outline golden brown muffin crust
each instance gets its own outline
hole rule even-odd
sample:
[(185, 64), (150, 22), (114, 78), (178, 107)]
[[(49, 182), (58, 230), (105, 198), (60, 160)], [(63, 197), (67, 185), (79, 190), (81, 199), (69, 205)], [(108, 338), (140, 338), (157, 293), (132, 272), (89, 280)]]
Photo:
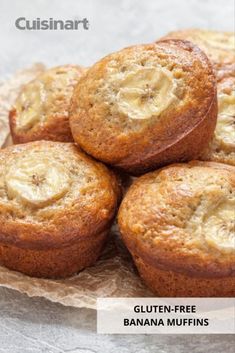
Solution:
[(109, 228), (117, 207), (119, 188), (114, 174), (101, 164), (93, 160), (82, 152), (74, 144), (44, 141), (30, 143), (8, 147), (0, 152), (0, 243), (13, 246), (32, 249), (45, 249), (65, 247), (83, 239), (89, 241), (90, 237), (102, 232)]
[(47, 70), (41, 74), (36, 79), (25, 85), (18, 97), (13, 108), (10, 112), (9, 117), (11, 132), (14, 143), (23, 143), (38, 140), (49, 140), (65, 142), (69, 142), (73, 141), (69, 125), (68, 111), (74, 87), (79, 80), (85, 69), (79, 66), (69, 65), (64, 65)]
[(78, 272), (84, 268), (93, 264), (100, 255), (107, 237), (109, 229), (108, 229), (103, 232), (95, 234), (91, 237), (87, 237), (65, 247), (49, 249), (38, 249), (40, 250), (26, 248), (22, 248), (12, 245), (0, 244), (0, 263), (12, 270), (15, 270), (26, 274), (30, 276), (49, 278), (64, 278)]
[(139, 258), (135, 258), (135, 262), (138, 268), (140, 275), (151, 290), (161, 297), (234, 297), (235, 293), (235, 278), (231, 276), (214, 278), (202, 277), (197, 277), (174, 271), (160, 269), (148, 264), (138, 257)]
[(215, 79), (212, 68), (207, 58), (201, 50), (189, 42), (180, 40), (164, 40), (155, 44), (141, 45), (130, 47), (109, 55), (91, 67), (81, 79), (75, 89), (72, 100), (70, 122), (72, 133), (75, 140), (84, 150), (98, 159), (124, 169), (133, 173), (142, 173), (147, 170), (173, 161), (191, 159), (196, 157), (212, 136), (215, 125), (217, 111)]
[(224, 164), (209, 162), (199, 162), (195, 161), (187, 164), (176, 164), (142, 176), (133, 184), (127, 193), (120, 207), (118, 219), (121, 233), (124, 241), (134, 257), (140, 258), (146, 263), (161, 270), (174, 271), (188, 275), (212, 278), (216, 277), (235, 276), (235, 237), (234, 226), (235, 204), (235, 168)]

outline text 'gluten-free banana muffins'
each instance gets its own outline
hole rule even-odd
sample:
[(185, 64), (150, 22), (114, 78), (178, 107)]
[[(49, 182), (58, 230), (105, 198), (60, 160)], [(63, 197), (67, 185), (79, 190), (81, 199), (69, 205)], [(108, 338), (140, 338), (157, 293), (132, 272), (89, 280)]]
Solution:
[(56, 278), (69, 276), (94, 263), (100, 254), (110, 228), (116, 209), (119, 196), (119, 186), (113, 173), (100, 163), (96, 162), (82, 152), (73, 143), (66, 143), (42, 141), (8, 147), (0, 151), (0, 263), (8, 268), (22, 272), (31, 276), (52, 278)]
[(15, 103), (15, 105), (10, 112), (9, 119), (12, 137), (14, 143), (23, 143), (38, 140), (48, 140), (65, 142), (69, 142), (73, 141), (69, 124), (69, 120), (68, 113), (70, 102), (74, 87), (79, 80), (85, 69), (79, 66), (71, 65), (64, 65), (47, 70), (29, 83), (24, 86)]
[(216, 122), (217, 111), (216, 84), (211, 64), (205, 54), (196, 46), (186, 41), (178, 40), (165, 40), (155, 44), (139, 45), (133, 46), (107, 56), (90, 68), (80, 80), (74, 91), (70, 113), (70, 124), (74, 140), (89, 154), (100, 160), (134, 174), (138, 174), (175, 161), (183, 161), (195, 158), (209, 142), (212, 137)]
[(129, 189), (120, 207), (118, 218), (120, 230), (124, 241), (131, 253), (141, 276), (148, 286), (159, 296), (174, 297), (235, 297), (235, 232), (234, 228), (235, 212), (235, 167), (213, 162), (199, 162), (195, 161), (187, 164), (175, 164), (140, 177)]

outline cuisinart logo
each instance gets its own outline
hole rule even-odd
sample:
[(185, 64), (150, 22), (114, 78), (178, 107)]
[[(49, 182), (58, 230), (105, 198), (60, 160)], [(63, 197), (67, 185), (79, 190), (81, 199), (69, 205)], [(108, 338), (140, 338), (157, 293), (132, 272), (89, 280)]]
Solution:
[(20, 30), (77, 30), (81, 28), (85, 30), (89, 30), (89, 22), (86, 17), (81, 20), (73, 19), (75, 20), (60, 20), (52, 18), (46, 19), (37, 18), (32, 20), (27, 19), (24, 17), (20, 17), (16, 19), (15, 24), (16, 28)]

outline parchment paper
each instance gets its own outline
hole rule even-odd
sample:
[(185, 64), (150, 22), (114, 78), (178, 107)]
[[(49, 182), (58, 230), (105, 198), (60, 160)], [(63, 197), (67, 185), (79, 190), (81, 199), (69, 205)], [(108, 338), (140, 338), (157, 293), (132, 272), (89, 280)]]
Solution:
[[(96, 309), (96, 297), (149, 297), (153, 295), (146, 287), (140, 279), (134, 266), (130, 256), (120, 239), (117, 227), (115, 225), (110, 234), (110, 239), (107, 244), (101, 257), (95, 265), (84, 270), (75, 276), (61, 280), (52, 280), (32, 278), (17, 272), (12, 271), (0, 266), (0, 286), (14, 289), (33, 297), (37, 296), (44, 297), (49, 300), (60, 303), (67, 306), (82, 307)], [(44, 70), (43, 64), (37, 64), (32, 67), (18, 73), (9, 80), (0, 84), (0, 146), (4, 147), (11, 143), (9, 135), (8, 118), (8, 112), (22, 86)]]

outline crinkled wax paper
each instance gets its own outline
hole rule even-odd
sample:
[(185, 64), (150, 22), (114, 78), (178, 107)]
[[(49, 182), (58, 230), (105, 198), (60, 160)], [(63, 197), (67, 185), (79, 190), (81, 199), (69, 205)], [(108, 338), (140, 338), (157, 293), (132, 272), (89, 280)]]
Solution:
[[(52, 280), (32, 278), (17, 272), (12, 271), (0, 266), (0, 286), (14, 289), (33, 297), (34, 296), (44, 297), (54, 302), (58, 302), (64, 305), (77, 307), (96, 308), (96, 298), (101, 297), (148, 297), (153, 295), (148, 290), (140, 279), (133, 264), (130, 256), (121, 241), (116, 227), (112, 227), (114, 228), (110, 234), (110, 239), (105, 248), (101, 257), (95, 265), (84, 270), (75, 276), (61, 280)], [(10, 145), (8, 121), (8, 112), (22, 86), (44, 70), (44, 66), (40, 64), (36, 64), (31, 68), (21, 71), (9, 80), (0, 84), (0, 146)]]

